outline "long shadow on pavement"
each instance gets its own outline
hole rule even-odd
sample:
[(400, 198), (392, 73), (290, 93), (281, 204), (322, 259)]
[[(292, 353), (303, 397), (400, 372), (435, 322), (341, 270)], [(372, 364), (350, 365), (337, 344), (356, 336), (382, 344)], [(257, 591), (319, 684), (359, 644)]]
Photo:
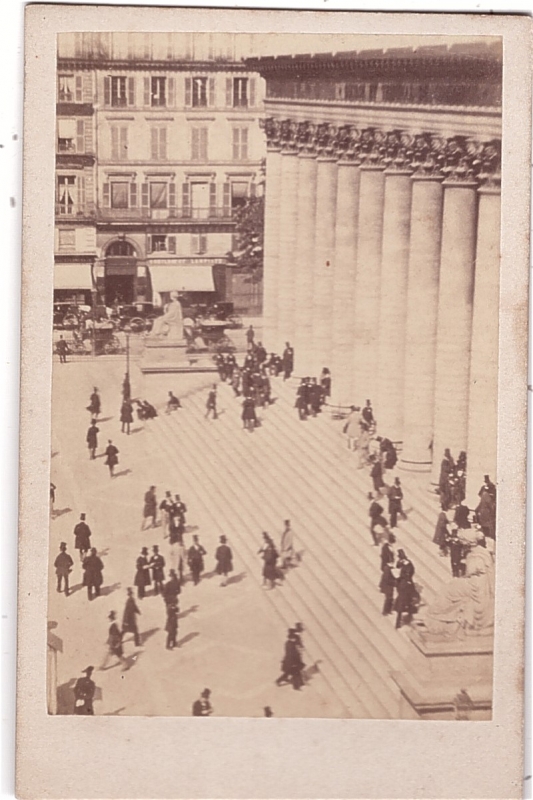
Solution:
[(247, 573), (245, 572), (241, 572), (241, 573), (234, 575), (231, 577), (227, 579), (226, 584), (227, 586), (233, 584), (239, 583), (247, 577)]
[(117, 582), (113, 584), (108, 586), (103, 587), (100, 592), (101, 596), (106, 596), (117, 590), (117, 589), (121, 587), (121, 582)]
[(161, 629), (158, 627), (156, 627), (140, 633), (140, 639), (141, 645), (144, 645), (148, 639)]
[(53, 511), (51, 515), (54, 520), (63, 515), (72, 512), (72, 510), (70, 507), (66, 507), (61, 509), (56, 509)]
[(188, 609), (178, 614), (178, 619), (180, 620), (197, 611), (199, 607), (198, 605), (193, 605)]
[(200, 635), (199, 632), (191, 632), (177, 642), (178, 646), (182, 647), (181, 646), (187, 643)]
[(133, 471), (132, 470), (128, 468), (129, 469), (121, 470), (121, 471), (114, 474), (114, 478), (119, 478), (117, 477), (125, 476), (131, 473)]

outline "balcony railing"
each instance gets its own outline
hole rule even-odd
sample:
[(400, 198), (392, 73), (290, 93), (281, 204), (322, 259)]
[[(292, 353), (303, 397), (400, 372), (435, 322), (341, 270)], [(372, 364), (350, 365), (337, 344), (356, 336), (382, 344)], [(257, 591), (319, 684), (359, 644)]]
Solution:
[(94, 217), (95, 214), (94, 207), (87, 204), (75, 204), (69, 205), (56, 203), (55, 208), (55, 212), (56, 216), (66, 219), (69, 218)]
[(113, 221), (140, 220), (152, 220), (156, 221), (167, 220), (176, 220), (200, 222), (232, 221), (232, 207), (190, 208), (182, 208), (154, 209), (144, 208), (99, 208), (98, 215), (102, 220)]

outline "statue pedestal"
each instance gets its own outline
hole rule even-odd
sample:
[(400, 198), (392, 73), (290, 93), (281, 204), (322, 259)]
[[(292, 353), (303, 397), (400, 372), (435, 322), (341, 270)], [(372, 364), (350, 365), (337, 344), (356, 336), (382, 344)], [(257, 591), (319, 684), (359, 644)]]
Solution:
[(216, 372), (217, 369), (212, 358), (212, 354), (207, 351), (200, 350), (192, 352), (188, 352), (188, 346), (184, 338), (172, 337), (155, 337), (149, 336), (145, 340), (143, 353), (139, 364), (140, 370), (144, 374), (207, 372)]
[(456, 638), (452, 640), (430, 634), (421, 626), (414, 625), (408, 633), (412, 648), (412, 656), (403, 670), (391, 674), (400, 691), (400, 719), (455, 720), (454, 698), (462, 689), (466, 690), (474, 705), (468, 714), (470, 720), (491, 720), (492, 713), (493, 635), (469, 636), (462, 639)]

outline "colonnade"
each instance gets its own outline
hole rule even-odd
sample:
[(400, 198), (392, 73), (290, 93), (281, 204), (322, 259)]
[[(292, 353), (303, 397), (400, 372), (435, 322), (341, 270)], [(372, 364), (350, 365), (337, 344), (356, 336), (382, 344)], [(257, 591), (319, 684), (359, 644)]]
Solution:
[(496, 476), (500, 211), (499, 142), (476, 142), (459, 137), (441, 138), (433, 134), (411, 134), (270, 118), (264, 122), (268, 142), (266, 179), (264, 341), (268, 350), (282, 351), (287, 340), (295, 347), (295, 375), (319, 375), (323, 366), (332, 369), (332, 403), (347, 406), (371, 399), (381, 433), (402, 445), (400, 464), (404, 469), (437, 473), (444, 449), (468, 451), (468, 493), (477, 492), (485, 473)]

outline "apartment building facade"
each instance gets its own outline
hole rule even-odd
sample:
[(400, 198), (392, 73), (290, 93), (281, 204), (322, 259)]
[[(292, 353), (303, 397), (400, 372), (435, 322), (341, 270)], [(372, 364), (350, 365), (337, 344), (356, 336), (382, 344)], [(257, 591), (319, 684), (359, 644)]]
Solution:
[(213, 292), (213, 267), (234, 249), (235, 210), (262, 189), (260, 175), (266, 148), (259, 121), (262, 112), (263, 80), (235, 58), (235, 49), (228, 46), (227, 38), (210, 38), (207, 49), (199, 48), (197, 39), (164, 34), (82, 34), (70, 37), (59, 50), (58, 67), (56, 213), (56, 287), (58, 299), (91, 291), (106, 305), (146, 301), (165, 302), (170, 291)]

